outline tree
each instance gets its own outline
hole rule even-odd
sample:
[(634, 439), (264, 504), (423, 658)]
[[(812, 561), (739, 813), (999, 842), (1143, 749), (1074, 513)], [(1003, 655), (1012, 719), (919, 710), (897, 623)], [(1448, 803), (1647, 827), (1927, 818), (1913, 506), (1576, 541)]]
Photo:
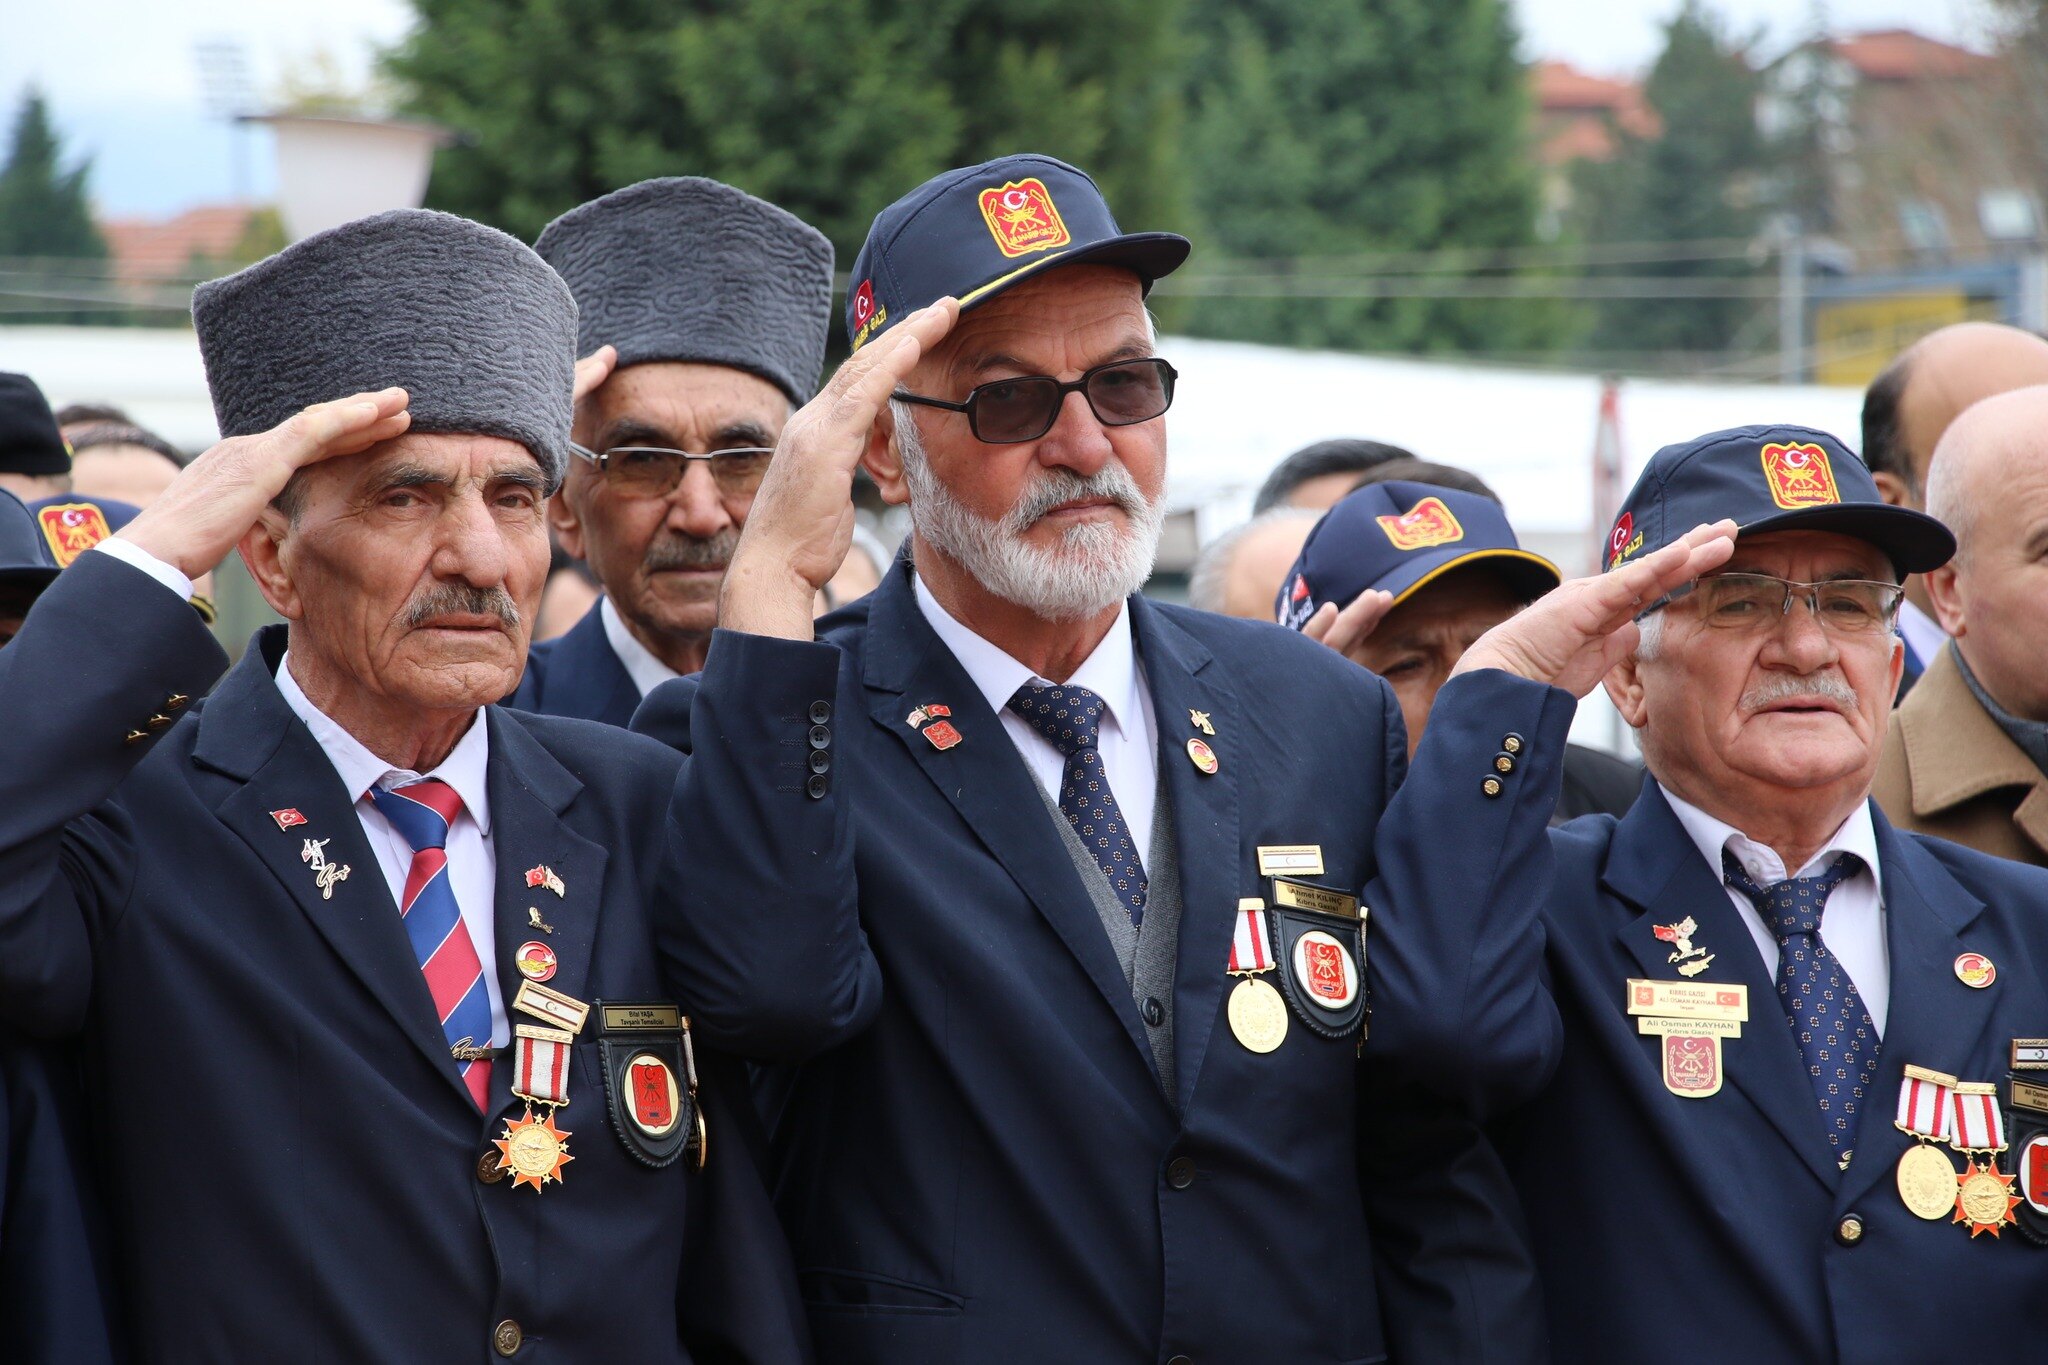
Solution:
[(779, 204), (827, 232), (846, 268), (879, 209), (940, 170), (1019, 150), (1043, 150), (1073, 161), (1095, 175), (1124, 221), (1151, 226), (1176, 219), (1174, 135), (1179, 73), (1172, 56), (1174, 0), (1016, 0), (997, 11), (962, 0), (415, 0), (420, 23), (387, 66), (410, 91), (410, 110), (459, 130), (465, 139), (438, 158), (431, 193), (436, 205), (486, 220), (530, 241), (551, 218), (585, 200), (653, 175), (699, 174), (719, 178)]
[(1765, 306), (1741, 290), (1758, 269), (1741, 251), (1762, 227), (1764, 187), (1772, 165), (1755, 119), (1759, 83), (1740, 43), (1696, 0), (1688, 0), (1666, 27), (1666, 44), (1643, 86), (1646, 98), (1659, 117), (1662, 133), (1651, 138), (1622, 134), (1619, 153), (1609, 164), (1584, 164), (1573, 196), (1579, 231), (1590, 243), (1704, 243), (1689, 258), (1613, 265), (1591, 273), (1670, 280), (1672, 291), (1701, 297), (1623, 297), (1606, 300), (1599, 310), (1594, 342), (1600, 349), (1631, 352), (1719, 352), (1731, 348), (1739, 330)]
[(92, 219), (86, 189), (90, 162), (83, 160), (68, 171), (62, 168), (62, 149), (42, 94), (32, 88), (26, 95), (15, 118), (8, 155), (0, 173), (0, 260), (13, 259), (23, 282), (7, 291), (17, 298), (0, 297), (0, 318), (16, 323), (94, 320), (94, 315), (56, 309), (47, 311), (22, 304), (24, 299), (58, 297), (77, 284), (51, 262), (105, 259), (108, 250)]
[[(1562, 312), (1549, 301), (1457, 298), (1458, 291), (1498, 283), (1497, 252), (1533, 244), (1538, 189), (1527, 145), (1528, 97), (1504, 0), (1339, 0), (1310, 6), (1294, 0), (1190, 0), (1188, 26), (1198, 37), (1188, 82), (1190, 183), (1199, 236), (1198, 271), (1224, 276), (1201, 287), (1225, 293), (1187, 306), (1188, 326), (1215, 335), (1366, 349), (1515, 350), (1541, 345), (1558, 330)], [(1436, 252), (1463, 248), (1452, 276), (1422, 274), (1387, 253)]]

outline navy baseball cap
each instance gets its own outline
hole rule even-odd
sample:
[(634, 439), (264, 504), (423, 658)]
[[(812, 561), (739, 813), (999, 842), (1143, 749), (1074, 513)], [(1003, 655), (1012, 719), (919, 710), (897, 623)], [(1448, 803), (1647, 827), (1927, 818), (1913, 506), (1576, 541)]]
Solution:
[(1609, 569), (1670, 544), (1697, 525), (1733, 518), (1741, 535), (1784, 530), (1828, 531), (1863, 539), (1887, 553), (1901, 577), (1938, 568), (1955, 554), (1955, 537), (1941, 522), (1923, 513), (1885, 504), (1866, 465), (1831, 434), (1803, 426), (1761, 425), (1718, 431), (1658, 450), (1640, 475), (1610, 531), (1604, 562)]
[(61, 494), (27, 504), (27, 508), (54, 563), (60, 568), (68, 567), (78, 556), (124, 527), (140, 513), (140, 508), (114, 499), (87, 497), (75, 494)]
[(940, 174), (878, 213), (852, 267), (845, 316), (850, 348), (855, 351), (909, 314), (951, 295), (967, 310), (1032, 276), (1059, 265), (1089, 263), (1127, 267), (1138, 275), (1144, 289), (1185, 262), (1192, 245), (1186, 238), (1167, 232), (1123, 233), (1094, 181), (1080, 170), (1049, 156), (1021, 153)]
[(16, 496), (5, 490), (0, 490), (0, 586), (10, 587), (27, 586), (39, 591), (55, 580), (59, 570), (45, 543), (35, 518)]
[(1549, 560), (1521, 548), (1501, 506), (1482, 495), (1416, 482), (1392, 481), (1360, 487), (1333, 505), (1312, 530), (1276, 599), (1276, 620), (1299, 631), (1322, 604), (1333, 601), (1341, 609), (1369, 588), (1393, 593), (1396, 606), (1453, 569), (1483, 562), (1531, 601), (1560, 584), (1561, 572)]

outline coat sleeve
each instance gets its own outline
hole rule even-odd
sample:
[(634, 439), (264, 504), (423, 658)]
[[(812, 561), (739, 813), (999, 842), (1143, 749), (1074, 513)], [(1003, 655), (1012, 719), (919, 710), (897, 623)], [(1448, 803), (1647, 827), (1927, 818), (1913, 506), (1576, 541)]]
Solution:
[[(1368, 968), (1373, 1003), (1371, 1047), (1381, 1064), (1481, 1119), (1526, 1100), (1547, 1082), (1562, 1048), (1562, 1022), (1542, 980), (1541, 913), (1549, 896), (1553, 864), (1546, 826), (1559, 797), (1563, 753), (1576, 702), (1567, 693), (1493, 670), (1454, 677), (1438, 694), (1409, 772), (1385, 809), (1374, 840), (1378, 874), (1367, 889), (1371, 913)], [(1387, 744), (1402, 744), (1396, 715)]]
[(106, 554), (88, 552), (44, 592), (13, 642), (0, 655), (0, 827), (0, 1019), (39, 1037), (67, 1034), (82, 1026), (92, 988), (94, 943), (127, 903), (135, 873), (129, 817), (112, 798), (125, 778), (162, 738), (190, 700), (202, 696), (226, 668), (226, 656), (189, 605), (144, 573)]
[(669, 834), (678, 883), (673, 907), (658, 917), (657, 933), (671, 973), (708, 1043), (753, 1061), (797, 1061), (847, 1040), (872, 1022), (881, 1004), (881, 976), (859, 922), (847, 779), (838, 734), (864, 715), (852, 698), (841, 651), (831, 644), (788, 641), (718, 630), (699, 680), (666, 683), (642, 703), (634, 728), (669, 741), (687, 735), (688, 754), (673, 793)]

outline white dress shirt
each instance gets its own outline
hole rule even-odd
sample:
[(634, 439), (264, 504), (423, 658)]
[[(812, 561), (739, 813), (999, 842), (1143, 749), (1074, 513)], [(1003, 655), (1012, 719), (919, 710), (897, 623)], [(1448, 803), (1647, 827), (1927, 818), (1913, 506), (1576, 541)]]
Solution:
[(1902, 599), (1898, 619), (1898, 630), (1923, 669), (1931, 664), (1949, 638), (1935, 619), (1918, 607), (1909, 599)]
[(607, 641), (643, 698), (663, 682), (682, 676), (658, 658), (633, 636), (607, 595), (600, 599), (599, 610)]
[(496, 868), (488, 799), (488, 731), (481, 710), (446, 759), (428, 775), (394, 768), (371, 752), (311, 702), (292, 675), (288, 652), (274, 677), (285, 702), (306, 725), (340, 777), (390, 890), (394, 915), (401, 899), (415, 850), (367, 795), (373, 787), (387, 790), (429, 777), (444, 781), (461, 799), (463, 807), (451, 825), (446, 846), (448, 876), (464, 925), (481, 962), (491, 1011), (493, 1048), (507, 1045), (510, 1035), (496, 968), (494, 927)]
[[(1157, 726), (1152, 702), (1135, 649), (1127, 602), (1103, 640), (1065, 683), (1097, 694), (1106, 704), (1097, 743), (1110, 789), (1124, 817), (1141, 864), (1150, 851), (1158, 773)], [(1054, 685), (950, 616), (920, 578), (914, 578), (916, 600), (923, 615), (987, 700), (1039, 784), (1057, 801), (1066, 761), (1057, 748), (1007, 705), (1019, 688), (1027, 683)], [(949, 703), (945, 697), (912, 697), (910, 704)]]
[[(1885, 1030), (1889, 997), (1889, 965), (1879, 859), (1868, 801), (1861, 803), (1797, 875), (1803, 879), (1821, 874), (1838, 853), (1851, 853), (1861, 860), (1861, 868), (1836, 886), (1823, 910), (1819, 936), (1854, 985), (1880, 1038)], [(1750, 878), (1764, 888), (1788, 877), (1778, 853), (1667, 791), (1662, 793), (1719, 882), (1723, 879), (1722, 851), (1730, 851)], [(1747, 894), (1723, 883), (1775, 982), (1780, 956), (1779, 941)]]

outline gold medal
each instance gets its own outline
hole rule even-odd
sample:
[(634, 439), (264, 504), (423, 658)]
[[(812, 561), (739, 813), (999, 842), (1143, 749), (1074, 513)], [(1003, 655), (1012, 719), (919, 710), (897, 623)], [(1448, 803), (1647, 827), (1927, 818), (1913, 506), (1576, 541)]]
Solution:
[(2012, 1192), (2015, 1177), (1998, 1171), (1995, 1153), (1984, 1167), (1971, 1166), (1958, 1177), (1953, 1222), (1968, 1224), (1972, 1240), (1986, 1230), (1998, 1238), (2003, 1225), (2017, 1222), (2012, 1211), (2022, 1200)]
[(1902, 1156), (1896, 1169), (1896, 1182), (1901, 1199), (1910, 1212), (1923, 1220), (1938, 1221), (1950, 1215), (1956, 1209), (1958, 1198), (1958, 1177), (1951, 1160), (1939, 1147), (1923, 1142), (1912, 1146)]
[(1257, 976), (1246, 976), (1241, 978), (1228, 1000), (1227, 1013), (1233, 1033), (1241, 1044), (1254, 1053), (1265, 1054), (1275, 1051), (1284, 1041), (1288, 1031), (1288, 1011), (1279, 992), (1269, 983)]
[(494, 1142), (501, 1152), (500, 1168), (514, 1175), (514, 1189), (523, 1184), (540, 1191), (546, 1183), (562, 1181), (562, 1167), (574, 1159), (566, 1153), (566, 1141), (572, 1135), (555, 1127), (553, 1110), (547, 1110), (540, 1119), (535, 1119), (529, 1107), (523, 1119), (506, 1121), (504, 1136)]

